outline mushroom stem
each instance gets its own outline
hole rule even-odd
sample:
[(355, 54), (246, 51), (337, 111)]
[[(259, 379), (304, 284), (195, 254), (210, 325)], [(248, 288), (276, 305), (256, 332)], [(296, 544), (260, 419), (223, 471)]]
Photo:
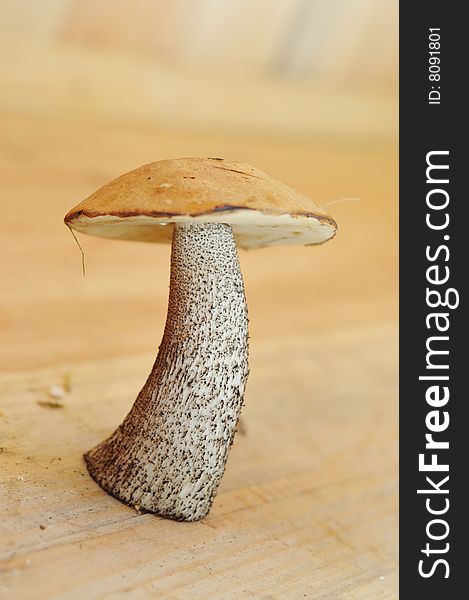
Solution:
[(248, 371), (248, 323), (244, 289), (235, 242), (230, 225), (208, 223), (175, 225), (173, 234), (168, 314), (162, 342), (153, 368), (132, 409), (118, 429), (105, 441), (84, 455), (90, 474), (104, 490), (127, 504), (177, 520), (194, 521), (203, 518), (209, 511), (224, 470), (240, 414)]

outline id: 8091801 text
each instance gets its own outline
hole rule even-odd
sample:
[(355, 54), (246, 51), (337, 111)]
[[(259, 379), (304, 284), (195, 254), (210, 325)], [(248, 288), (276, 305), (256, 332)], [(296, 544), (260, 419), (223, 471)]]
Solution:
[(428, 32), (428, 52), (429, 56), (428, 61), (428, 78), (431, 88), (428, 95), (428, 103), (432, 105), (439, 105), (441, 101), (441, 92), (439, 83), (441, 79), (441, 69), (440, 64), (441, 60), (440, 51), (441, 46), (440, 39), (440, 28), (429, 28)]

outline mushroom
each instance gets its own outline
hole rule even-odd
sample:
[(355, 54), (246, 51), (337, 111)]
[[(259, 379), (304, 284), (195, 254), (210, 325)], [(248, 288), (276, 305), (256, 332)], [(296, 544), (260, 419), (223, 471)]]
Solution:
[(247, 249), (278, 245), (323, 243), (335, 234), (337, 224), (318, 205), (262, 171), (247, 164), (215, 158), (186, 158), (153, 162), (123, 175), (104, 186), (75, 207), (65, 217), (65, 225), (79, 232), (103, 237), (152, 242), (172, 242), (169, 306), (163, 338), (152, 371), (125, 420), (110, 437), (84, 455), (89, 473), (103, 489), (126, 504), (176, 520), (196, 521), (208, 514), (222, 476), (240, 415), (248, 372), (248, 316), (236, 245)]

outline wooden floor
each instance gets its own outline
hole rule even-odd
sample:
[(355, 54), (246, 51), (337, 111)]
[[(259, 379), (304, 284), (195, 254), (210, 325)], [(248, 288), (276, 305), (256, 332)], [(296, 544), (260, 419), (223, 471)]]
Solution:
[[(51, 62), (51, 49), (16, 46), (0, 71), (1, 179), (0, 416), (0, 597), (11, 599), (239, 599), (387, 600), (397, 598), (397, 509), (396, 156), (393, 142), (318, 137), (306, 139), (214, 127), (168, 125), (129, 105), (120, 117), (112, 96), (123, 89), (117, 63), (97, 89), (83, 89), (83, 77), (96, 63), (63, 48)], [(135, 512), (104, 493), (88, 476), (81, 455), (117, 427), (149, 372), (165, 322), (170, 248), (80, 237), (86, 255), (87, 277), (81, 275), (80, 253), (62, 219), (69, 208), (108, 179), (148, 161), (177, 156), (220, 156), (255, 164), (326, 205), (340, 224), (336, 239), (318, 248), (280, 248), (241, 253), (251, 324), (251, 372), (243, 415), (245, 432), (237, 436), (220, 490), (210, 515), (203, 521), (186, 525)], [(108, 102), (110, 115), (98, 114), (94, 106)], [(55, 385), (65, 390), (63, 397), (53, 399)], [(66, 64), (81, 64), (72, 78)], [(341, 197), (360, 200), (331, 204)]]

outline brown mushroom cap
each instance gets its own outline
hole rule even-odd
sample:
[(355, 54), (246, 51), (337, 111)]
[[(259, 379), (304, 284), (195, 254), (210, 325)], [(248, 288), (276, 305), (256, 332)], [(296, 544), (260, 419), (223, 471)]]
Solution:
[(111, 181), (73, 208), (65, 217), (65, 224), (80, 232), (103, 237), (152, 242), (171, 242), (172, 223), (224, 223), (231, 225), (238, 245), (244, 248), (254, 248), (273, 245), (312, 244), (322, 243), (334, 236), (337, 226), (333, 218), (314, 202), (262, 171), (245, 163), (231, 162), (216, 158), (185, 158), (159, 161), (144, 165)]

